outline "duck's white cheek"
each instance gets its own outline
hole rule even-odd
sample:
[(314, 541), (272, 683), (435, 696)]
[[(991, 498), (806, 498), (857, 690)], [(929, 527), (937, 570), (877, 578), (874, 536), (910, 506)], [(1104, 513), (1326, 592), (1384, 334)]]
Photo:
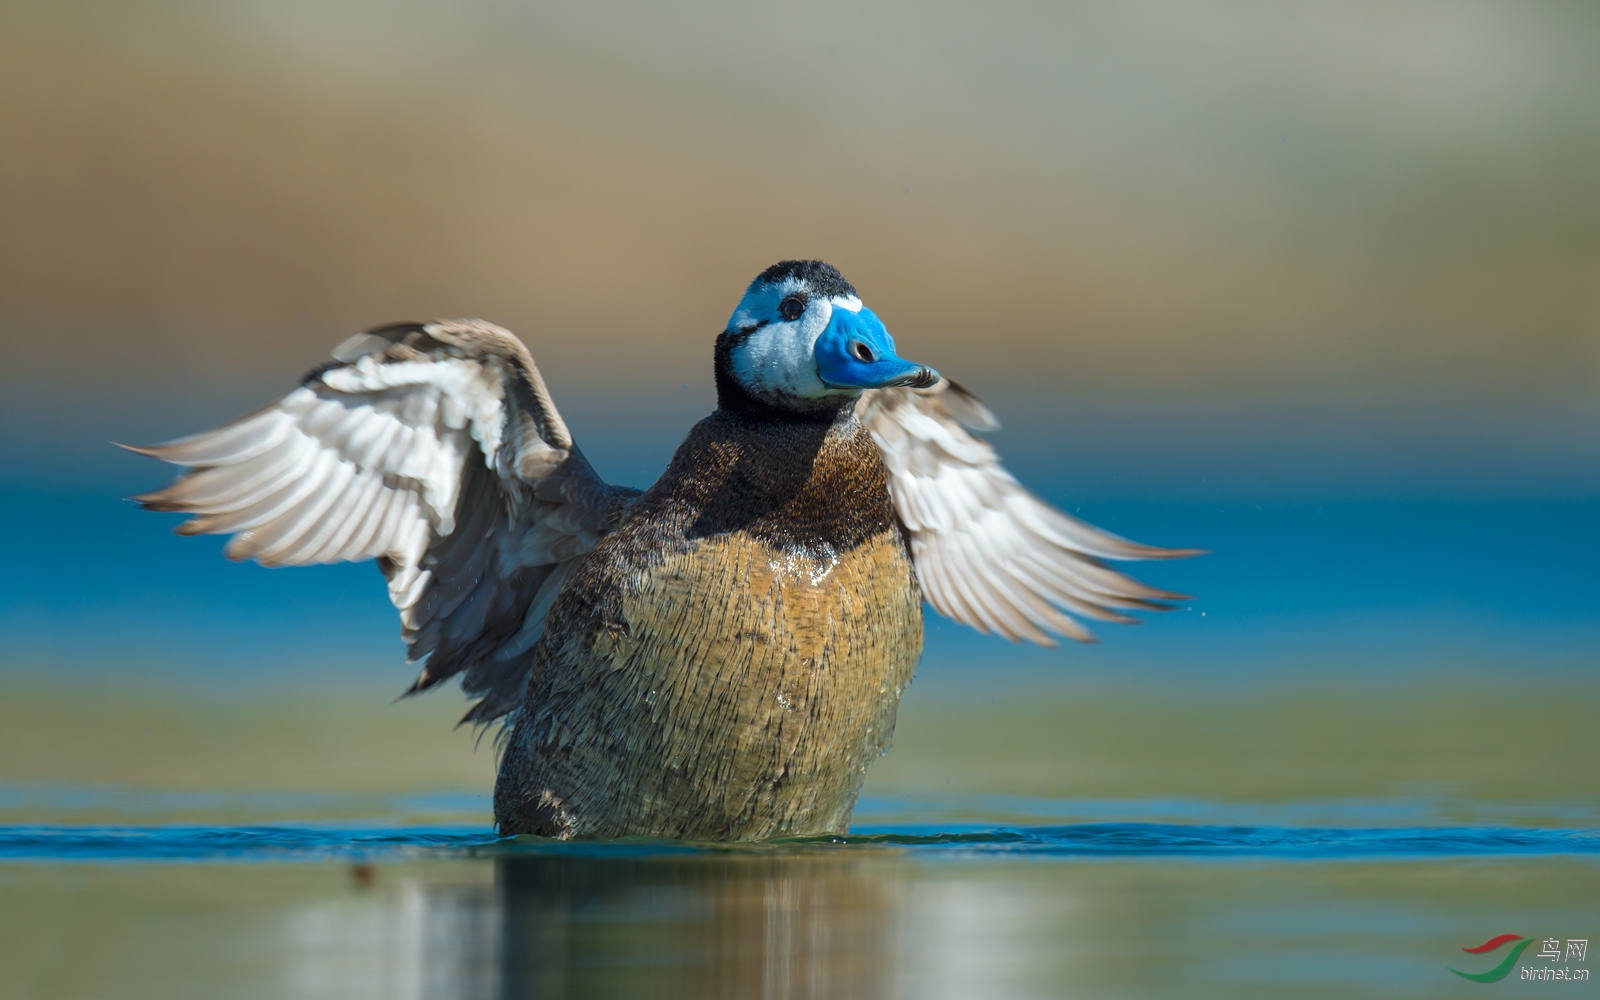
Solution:
[(822, 329), (808, 329), (815, 325), (802, 321), (798, 323), (772, 324), (754, 332), (734, 353), (732, 360), (736, 375), (747, 388), (758, 393), (789, 395), (804, 398), (815, 398), (835, 392), (823, 383), (817, 373), (814, 351), (814, 344)]

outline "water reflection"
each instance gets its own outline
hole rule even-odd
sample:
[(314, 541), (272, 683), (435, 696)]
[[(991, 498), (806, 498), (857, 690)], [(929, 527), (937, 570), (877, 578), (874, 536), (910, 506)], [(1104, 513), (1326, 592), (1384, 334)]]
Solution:
[(646, 857), (517, 856), (495, 862), (492, 881), (475, 883), (407, 881), (397, 893), (325, 902), (292, 917), (289, 993), (307, 997), (415, 997), (502, 998), (616, 995), (786, 997), (878, 995), (891, 970), (896, 884), (885, 868), (873, 864), (793, 857)]
[(1565, 928), (1561, 934), (1582, 938), (1600, 917), (1600, 866), (1580, 856), (1450, 860), (1282, 861), (985, 858), (933, 860), (903, 849), (631, 856), (534, 852), (435, 867), (405, 863), (383, 866), (372, 886), (351, 878), (340, 893), (322, 893), (290, 914), (285, 980), (274, 994), (304, 998), (460, 998), (464, 1000), (609, 997), (716, 998), (888, 997), (922, 1000), (1093, 995), (1275, 998), (1314, 986), (1328, 997), (1446, 997), (1460, 994), (1448, 963), (1500, 926)]
[(1600, 868), (1593, 855), (1364, 860), (1024, 857), (1005, 853), (963, 859), (876, 848), (733, 855), (618, 857), (555, 855), (437, 859), (421, 856), (378, 862), (372, 879), (356, 878), (349, 862), (0, 862), (0, 997), (171, 1000), (176, 997), (301, 998), (758, 997), (1030, 998), (1068, 996), (1170, 997), (1279, 1000), (1285, 996), (1416, 998), (1462, 996), (1462, 981), (1448, 970), (1464, 948), (1506, 931), (1592, 940), (1600, 923)]
[(392, 998), (398, 1000), (449, 998), (476, 1000), (500, 996), (500, 915), (492, 885), (454, 882), (434, 883), (411, 878), (402, 883), (397, 894), (375, 893), (324, 900), (289, 915), (284, 995), (309, 998)]
[(1027, 928), (1059, 934), (1066, 907), (1058, 896), (1044, 915), (1002, 886), (959, 878), (918, 883), (913, 867), (889, 852), (881, 858), (836, 858), (792, 855), (646, 857), (518, 856), (499, 859), (483, 882), (410, 880), (390, 892), (324, 902), (291, 917), (288, 994), (305, 997), (500, 998), (618, 996), (759, 998), (1017, 995), (1021, 979), (1040, 971)]
[(610, 859), (529, 856), (501, 861), (495, 876), (501, 915), (501, 997), (607, 994), (679, 996), (789, 997), (875, 995), (890, 971), (895, 881), (870, 865), (794, 857)]

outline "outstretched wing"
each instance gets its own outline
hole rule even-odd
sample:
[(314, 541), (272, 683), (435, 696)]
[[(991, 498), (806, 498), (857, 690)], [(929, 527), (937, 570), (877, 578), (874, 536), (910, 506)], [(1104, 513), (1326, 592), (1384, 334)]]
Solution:
[(966, 430), (997, 430), (998, 424), (982, 402), (957, 383), (944, 380), (929, 389), (894, 388), (864, 392), (856, 413), (873, 438), (888, 468), (890, 495), (910, 541), (913, 561), (926, 599), (942, 615), (985, 632), (1053, 646), (1052, 634), (1093, 642), (1093, 635), (1070, 615), (1124, 623), (1136, 621), (1121, 612), (1135, 609), (1170, 610), (1164, 602), (1185, 596), (1152, 588), (1106, 566), (1104, 559), (1169, 559), (1199, 554), (1201, 550), (1156, 548), (1135, 543), (1088, 525), (1038, 499), (1003, 468), (991, 446)]
[(612, 527), (635, 492), (606, 485), (573, 443), (525, 346), (507, 331), (479, 320), (392, 325), (352, 337), (284, 399), (215, 430), (135, 451), (192, 468), (165, 489), (135, 498), (148, 509), (196, 514), (177, 529), (180, 534), (232, 534), (224, 554), (273, 566), (377, 559), (400, 617), (409, 660), (428, 659), (410, 691), (420, 691), (461, 672), (465, 692), (482, 698), (466, 718), (484, 723), (517, 707), (527, 676), (527, 654), (542, 632), (544, 618), (571, 566)]

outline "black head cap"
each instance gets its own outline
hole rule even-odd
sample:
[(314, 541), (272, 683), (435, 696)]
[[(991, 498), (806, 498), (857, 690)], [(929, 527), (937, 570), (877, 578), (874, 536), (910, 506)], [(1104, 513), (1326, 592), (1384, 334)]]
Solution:
[(790, 278), (798, 279), (806, 284), (814, 295), (827, 298), (842, 296), (857, 296), (856, 291), (835, 267), (820, 260), (785, 260), (771, 266), (759, 274), (752, 284), (769, 284), (778, 283)]

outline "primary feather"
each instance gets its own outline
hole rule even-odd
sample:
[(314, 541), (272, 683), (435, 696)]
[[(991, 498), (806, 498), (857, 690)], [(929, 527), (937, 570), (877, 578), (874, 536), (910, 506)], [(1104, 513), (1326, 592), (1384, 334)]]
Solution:
[(232, 534), (225, 554), (274, 566), (378, 559), (400, 617), (410, 661), (427, 660), (411, 690), (419, 691), (461, 673), (465, 691), (480, 698), (467, 718), (487, 722), (516, 708), (527, 673), (526, 655), (542, 632), (544, 617), (571, 564), (592, 549), (637, 491), (610, 486), (599, 479), (570, 437), (524, 345), (505, 330), (479, 320), (393, 325), (351, 338), (283, 400), (214, 430), (136, 451), (192, 468), (168, 488), (136, 498), (148, 509), (194, 514), (179, 532)]
[(1092, 642), (1092, 634), (1068, 613), (1104, 621), (1131, 622), (1125, 610), (1160, 610), (1183, 595), (1149, 587), (1106, 566), (1101, 559), (1173, 559), (1198, 554), (1199, 550), (1159, 548), (1135, 543), (1082, 522), (1032, 495), (1002, 466), (992, 447), (967, 429), (993, 430), (999, 426), (983, 403), (958, 384), (945, 378), (931, 388), (891, 388), (865, 391), (855, 412), (872, 436), (889, 471), (890, 494), (906, 534), (925, 598), (941, 615), (983, 631), (1053, 647), (1055, 634)]

